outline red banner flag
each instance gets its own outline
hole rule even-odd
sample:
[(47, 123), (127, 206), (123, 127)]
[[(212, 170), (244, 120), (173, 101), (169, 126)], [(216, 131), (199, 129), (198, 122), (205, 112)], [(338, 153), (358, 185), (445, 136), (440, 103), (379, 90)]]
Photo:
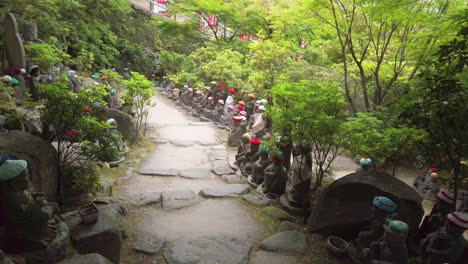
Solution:
[(209, 26), (216, 27), (218, 24), (216, 16), (209, 16), (208, 18), (208, 22)]

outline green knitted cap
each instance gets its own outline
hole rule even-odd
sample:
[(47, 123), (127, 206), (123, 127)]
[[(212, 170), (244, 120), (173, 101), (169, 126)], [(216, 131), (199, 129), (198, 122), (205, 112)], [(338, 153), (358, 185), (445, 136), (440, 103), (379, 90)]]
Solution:
[(404, 233), (402, 234), (408, 233), (409, 229), (409, 226), (404, 222), (397, 220), (391, 220), (388, 225), (390, 229), (391, 229), (400, 233)]

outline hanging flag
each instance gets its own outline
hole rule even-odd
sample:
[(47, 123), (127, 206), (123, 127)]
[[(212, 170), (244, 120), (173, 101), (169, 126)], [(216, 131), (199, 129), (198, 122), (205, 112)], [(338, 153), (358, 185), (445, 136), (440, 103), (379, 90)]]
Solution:
[(208, 22), (209, 26), (213, 27), (217, 27), (218, 24), (216, 16), (209, 16), (208, 18)]
[(306, 46), (306, 42), (305, 38), (302, 38), (301, 41), (301, 49), (305, 49)]
[(158, 5), (159, 4), (166, 5), (168, 4), (168, 1), (166, 0), (157, 0)]

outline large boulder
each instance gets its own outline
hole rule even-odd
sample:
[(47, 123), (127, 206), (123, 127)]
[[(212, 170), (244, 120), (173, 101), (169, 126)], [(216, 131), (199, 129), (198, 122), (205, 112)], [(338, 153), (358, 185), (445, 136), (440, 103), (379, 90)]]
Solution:
[(76, 211), (64, 214), (62, 216), (70, 230), (71, 239), (74, 247), (79, 254), (86, 254), (97, 253), (103, 256), (115, 264), (120, 263), (120, 252), (126, 226), (122, 217), (122, 213), (119, 207), (115, 205), (107, 205), (99, 204), (97, 207), (99, 211), (98, 220), (96, 223), (87, 225), (81, 223), (81, 219), (79, 215)]
[(44, 192), (48, 201), (54, 201), (55, 199), (59, 175), (57, 166), (57, 153), (54, 147), (49, 143), (29, 133), (18, 131), (11, 131), (7, 132), (0, 132), (0, 153), (11, 154), (19, 159), (23, 159), (28, 162), (28, 166), (34, 191)]
[(393, 200), (398, 206), (398, 212), (403, 220), (410, 226), (410, 231), (416, 231), (424, 214), (423, 208), (421, 204), (422, 200), (415, 190), (395, 177), (385, 173), (361, 171), (361, 172), (352, 173), (335, 181), (327, 188), (323, 192), (320, 196), (317, 204), (311, 206), (311, 215), (308, 221), (308, 229), (313, 232), (319, 232), (330, 235), (336, 235), (344, 238), (351, 239), (355, 238), (361, 227), (366, 223), (366, 219), (371, 215), (372, 201), (375, 196), (386, 196)]
[(126, 140), (132, 141), (140, 137), (139, 133), (138, 133), (136, 120), (130, 115), (119, 110), (110, 108), (107, 108), (97, 112), (97, 115), (106, 120), (112, 118), (116, 121), (118, 125), (117, 128), (118, 130)]

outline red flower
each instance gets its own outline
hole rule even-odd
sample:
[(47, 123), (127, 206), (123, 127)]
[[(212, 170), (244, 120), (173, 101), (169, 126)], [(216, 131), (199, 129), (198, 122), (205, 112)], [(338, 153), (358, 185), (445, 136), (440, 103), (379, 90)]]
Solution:
[(259, 139), (255, 138), (254, 138), (250, 140), (250, 144), (255, 145), (260, 145), (261, 143), (261, 141)]
[(224, 83), (220, 83), (218, 86), (218, 88), (223, 89), (224, 89), (226, 85)]
[(68, 136), (74, 138), (76, 138), (78, 136), (78, 132), (74, 130), (70, 131), (66, 133), (67, 135)]
[(81, 108), (80, 110), (85, 113), (89, 113), (88, 114), (92, 113), (92, 110), (89, 108)]

